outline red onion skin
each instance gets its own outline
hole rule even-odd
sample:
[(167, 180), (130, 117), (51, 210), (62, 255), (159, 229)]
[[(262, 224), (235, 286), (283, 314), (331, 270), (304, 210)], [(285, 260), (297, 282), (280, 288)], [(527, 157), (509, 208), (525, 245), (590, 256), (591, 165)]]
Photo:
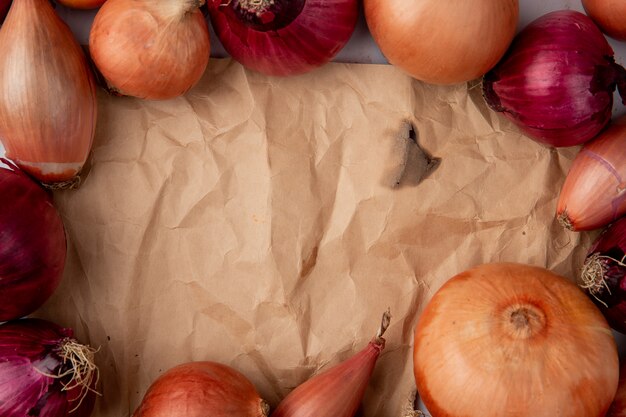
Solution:
[(58, 286), (61, 280), (66, 258), (66, 239), (62, 221), (53, 204), (51, 195), (34, 181), (20, 171), (0, 168), (0, 194), (2, 198), (0, 205), (0, 321), (7, 321), (25, 316), (33, 312), (47, 300)]
[(68, 328), (63, 328), (49, 321), (38, 319), (22, 319), (0, 325), (0, 415), (4, 417), (24, 417), (28, 416), (49, 417), (88, 417), (92, 412), (95, 402), (95, 395), (91, 392), (86, 396), (78, 408), (70, 413), (78, 403), (69, 400), (78, 398), (81, 388), (73, 388), (63, 392), (63, 383), (68, 381), (55, 379), (47, 376), (42, 373), (54, 374), (58, 372), (58, 368), (62, 366), (62, 360), (56, 351), (65, 340), (73, 338), (73, 331)]
[(11, 4), (12, 0), (0, 0), (0, 23), (3, 22), (7, 14)]
[(207, 361), (186, 363), (172, 368), (155, 380), (145, 394), (141, 404), (134, 413), (132, 417), (267, 417), (268, 406), (261, 399), (252, 383), (236, 370), (221, 364)]
[[(604, 315), (611, 327), (621, 333), (626, 334), (626, 258), (626, 216), (618, 220), (603, 230), (588, 251), (582, 281), (585, 282), (585, 274), (592, 262), (599, 262), (603, 270), (603, 276), (594, 278), (602, 278), (604, 282), (597, 282), (594, 292), (582, 285), (588, 295)], [(601, 255), (599, 260), (593, 255)]]
[(358, 2), (354, 0), (304, 0), (304, 5), (298, 16), (285, 26), (274, 30), (260, 31), (246, 24), (234, 11), (238, 0), (229, 1), (223, 0), (208, 0), (207, 2), (212, 23), (217, 35), (227, 52), (236, 60), (249, 69), (271, 76), (286, 76), (302, 74), (313, 70), (329, 62), (346, 44), (354, 31), (358, 15)]
[(271, 417), (351, 417), (355, 415), (359, 407), (378, 358), (384, 346), (384, 342), (372, 341), (362, 350), (354, 356), (319, 375), (313, 377), (297, 387), (287, 395), (272, 414)]
[(505, 56), (483, 79), (483, 92), (488, 105), (497, 112), (501, 112), (535, 140), (552, 146), (559, 147), (578, 145), (592, 139), (608, 122), (611, 116), (614, 89), (617, 82), (623, 79), (623, 69), (613, 62), (614, 52), (597, 26), (584, 14), (569, 9), (549, 13), (533, 21), (517, 35)]

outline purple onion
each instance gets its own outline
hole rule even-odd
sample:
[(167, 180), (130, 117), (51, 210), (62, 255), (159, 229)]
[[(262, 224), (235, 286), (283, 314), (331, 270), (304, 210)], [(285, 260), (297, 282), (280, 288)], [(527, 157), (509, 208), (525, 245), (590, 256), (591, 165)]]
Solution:
[(323, 65), (332, 59), (346, 44), (354, 31), (358, 19), (359, 4), (358, 0), (208, 0), (207, 3), (213, 27), (225, 50), (236, 60), (248, 68), (268, 75), (285, 76), (305, 73)]
[(626, 334), (626, 216), (618, 220), (604, 229), (588, 251), (581, 275), (580, 285), (603, 313), (611, 327), (620, 332)]
[(588, 16), (576, 11), (562, 10), (549, 13), (533, 21), (518, 34), (504, 57), (483, 79), (483, 94), (490, 108), (505, 115), (535, 140), (556, 147), (571, 146), (583, 143), (595, 137), (611, 119), (614, 92), (616, 85), (623, 97), (626, 86), (626, 70), (614, 62), (614, 52), (599, 29)]
[(2, 198), (0, 205), (0, 322), (20, 318), (33, 312), (47, 300), (58, 286), (61, 280), (66, 258), (66, 241), (63, 223), (53, 203), (51, 194), (14, 166), (13, 170), (0, 167), (0, 194)]
[(41, 319), (22, 319), (0, 325), (0, 417), (88, 417), (93, 409), (96, 395), (95, 388), (98, 376), (98, 370), (93, 361), (95, 349), (80, 344), (74, 339), (72, 330)]

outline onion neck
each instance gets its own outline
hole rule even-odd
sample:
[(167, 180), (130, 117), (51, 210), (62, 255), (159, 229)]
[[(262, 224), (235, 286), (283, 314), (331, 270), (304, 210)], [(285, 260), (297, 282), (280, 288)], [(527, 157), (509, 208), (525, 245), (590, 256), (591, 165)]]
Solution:
[(616, 86), (622, 99), (622, 103), (626, 105), (626, 70), (620, 65), (615, 62), (613, 57), (608, 56), (606, 57), (607, 65), (597, 65), (592, 81), (590, 91), (595, 94), (599, 92), (610, 92), (614, 91)]
[(275, 31), (284, 28), (293, 22), (303, 10), (306, 0), (212, 0), (219, 2), (218, 9), (234, 14), (235, 18), (247, 26), (258, 31)]
[(163, 18), (170, 19), (181, 19), (199, 9), (205, 2), (205, 0), (173, 0), (161, 1), (155, 4), (154, 0), (147, 0), (147, 3), (157, 7)]

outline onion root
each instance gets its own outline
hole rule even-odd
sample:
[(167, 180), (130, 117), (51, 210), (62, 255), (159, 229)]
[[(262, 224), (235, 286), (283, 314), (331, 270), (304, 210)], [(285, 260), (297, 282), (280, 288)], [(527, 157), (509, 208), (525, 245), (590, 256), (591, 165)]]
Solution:
[(560, 225), (567, 229), (568, 230), (573, 231), (574, 227), (571, 220), (570, 219), (566, 210), (563, 211), (563, 212), (558, 215), (557, 219)]

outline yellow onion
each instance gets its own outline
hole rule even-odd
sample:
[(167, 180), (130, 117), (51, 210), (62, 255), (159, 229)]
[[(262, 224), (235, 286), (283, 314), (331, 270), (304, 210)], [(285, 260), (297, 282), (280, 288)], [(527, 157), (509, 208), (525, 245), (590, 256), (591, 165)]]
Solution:
[(100, 9), (95, 18), (90, 32), (89, 45), (92, 59), (106, 81), (110, 89), (120, 94), (149, 99), (168, 99), (182, 95), (195, 85), (205, 71), (209, 59), (210, 45), (207, 23), (199, 8), (205, 0), (108, 0)]
[(502, 263), (482, 265), (457, 275), (444, 284), (425, 308), (416, 327), (414, 349), (414, 371), (418, 392), (433, 417), (599, 417), (605, 414), (616, 393), (619, 376), (619, 365), (616, 345), (608, 325), (601, 313), (581, 290), (572, 282), (543, 268), (517, 264)]
[(6, 150), (6, 155), (20, 167), (44, 183), (58, 183), (75, 179), (86, 161), (92, 145), (97, 114), (96, 89), (90, 69), (82, 50), (69, 28), (56, 14), (48, 0), (14, 0), (0, 32), (0, 138)]
[(483, 75), (493, 67), (505, 53), (515, 34), (519, 15), (519, 5), (517, 0), (364, 0), (364, 6), (367, 23), (374, 39), (383, 53), (390, 63), (400, 68), (415, 78), (432, 84), (453, 84), (475, 79)]
[(581, 0), (585, 11), (600, 28), (605, 33), (615, 39), (623, 41), (626, 40), (626, 19), (623, 18), (626, 14), (626, 3), (622, 0)]
[(577, 231), (599, 229), (614, 221), (626, 213), (626, 145), (626, 115), (614, 122), (591, 141), (586, 143), (575, 157), (562, 187), (557, 205), (557, 217), (560, 223), (566, 228)]
[(269, 406), (259, 395), (252, 383), (242, 374), (230, 367), (216, 362), (202, 361), (204, 362), (189, 362), (173, 367), (156, 379), (150, 386), (132, 417), (268, 417)]
[(620, 377), (617, 392), (615, 396), (614, 400), (605, 417), (626, 417), (626, 364), (622, 364), (620, 370)]

